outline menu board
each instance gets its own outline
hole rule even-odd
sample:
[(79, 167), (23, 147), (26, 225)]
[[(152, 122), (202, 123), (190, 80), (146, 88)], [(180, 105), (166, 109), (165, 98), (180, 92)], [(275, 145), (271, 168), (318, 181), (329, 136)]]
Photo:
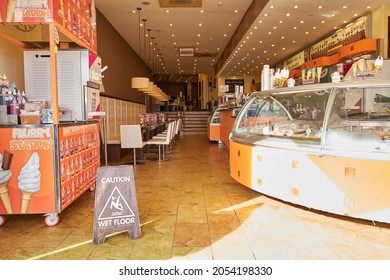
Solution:
[(229, 91), (225, 92), (226, 93), (235, 93), (235, 86), (240, 86), (244, 87), (244, 79), (225, 79), (225, 85), (229, 86)]
[(98, 125), (96, 122), (95, 124), (64, 126), (59, 128), (60, 167), (60, 181), (61, 209), (63, 210), (88, 189), (94, 188), (95, 184), (96, 171), (100, 164), (100, 149)]

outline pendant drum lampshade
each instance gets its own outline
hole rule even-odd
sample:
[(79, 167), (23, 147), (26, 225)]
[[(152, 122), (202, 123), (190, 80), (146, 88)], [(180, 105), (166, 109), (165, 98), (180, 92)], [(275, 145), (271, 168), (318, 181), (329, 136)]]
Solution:
[(154, 83), (152, 82), (148, 82), (148, 85), (142, 88), (139, 88), (139, 90), (144, 92), (144, 93), (149, 91), (153, 91), (154, 89)]
[(137, 89), (147, 88), (149, 85), (149, 79), (144, 77), (135, 77), (131, 78), (131, 87)]

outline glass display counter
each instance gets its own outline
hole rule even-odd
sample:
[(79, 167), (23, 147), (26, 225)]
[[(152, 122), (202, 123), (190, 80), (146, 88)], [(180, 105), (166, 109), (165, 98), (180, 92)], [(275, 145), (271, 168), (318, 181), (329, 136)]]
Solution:
[(231, 176), (244, 185), (267, 195), (303, 206), (337, 214), (376, 221), (390, 222), (390, 190), (388, 186), (390, 179), (390, 81), (369, 80), (362, 81), (322, 84), (285, 88), (253, 93), (237, 117), (230, 139), (230, 158)]
[(216, 141), (220, 143), (220, 109), (214, 109), (210, 114), (209, 118), (208, 119), (207, 132), (207, 136), (209, 140), (210, 141)]

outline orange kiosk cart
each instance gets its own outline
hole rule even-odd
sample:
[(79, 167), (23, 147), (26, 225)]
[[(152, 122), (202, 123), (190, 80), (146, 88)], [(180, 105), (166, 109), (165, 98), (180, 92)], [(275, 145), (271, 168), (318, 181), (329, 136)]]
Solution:
[[(96, 21), (94, 0), (77, 1), (67, 0), (44, 0), (42, 1), (21, 1), (16, 5), (16, 1), (2, 1), (0, 5), (0, 15), (4, 27), (15, 25), (20, 27), (30, 28), (34, 25), (47, 27), (47, 32), (50, 60), (50, 77), (45, 77), (51, 80), (51, 105), (52, 121), (44, 124), (37, 118), (33, 121), (23, 120), (22, 124), (7, 123), (0, 125), (0, 226), (6, 222), (5, 214), (45, 214), (44, 223), (49, 226), (55, 226), (59, 221), (59, 214), (82, 194), (87, 190), (93, 190), (95, 186), (96, 169), (100, 166), (100, 144), (99, 125), (97, 120), (87, 119), (72, 121), (60, 122), (58, 103), (57, 54), (62, 34), (81, 47), (96, 53)], [(0, 37), (13, 43), (18, 47), (26, 49), (30, 46), (0, 30)]]

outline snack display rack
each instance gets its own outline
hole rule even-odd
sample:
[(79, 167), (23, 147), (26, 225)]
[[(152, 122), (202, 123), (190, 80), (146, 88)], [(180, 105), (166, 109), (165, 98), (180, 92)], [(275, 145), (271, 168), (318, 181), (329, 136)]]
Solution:
[[(0, 226), (6, 222), (6, 215), (13, 214), (44, 214), (44, 221), (47, 226), (55, 226), (59, 221), (59, 214), (87, 190), (94, 191), (96, 179), (96, 171), (100, 164), (100, 140), (99, 123), (97, 119), (91, 119), (63, 122), (59, 122), (57, 64), (56, 54), (61, 43), (61, 35), (68, 40), (65, 44), (76, 43), (79, 47), (96, 53), (96, 15), (94, 0), (77, 1), (67, 0), (48, 0), (37, 6), (35, 1), (21, 1), (17, 6), (15, 1), (3, 1), (0, 5), (0, 20), (4, 26), (21, 25), (28, 26), (37, 25), (47, 27), (47, 37), (50, 54), (51, 103), (52, 123), (43, 124), (36, 120), (23, 119), (21, 124), (4, 124), (0, 126)], [(28, 48), (27, 44), (0, 31), (0, 37), (9, 41), (19, 47)]]

